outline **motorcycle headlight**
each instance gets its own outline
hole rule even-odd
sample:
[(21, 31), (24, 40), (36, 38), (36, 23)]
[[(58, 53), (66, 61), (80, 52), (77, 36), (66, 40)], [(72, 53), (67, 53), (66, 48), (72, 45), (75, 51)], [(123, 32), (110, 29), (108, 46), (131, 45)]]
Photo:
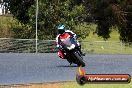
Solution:
[(75, 48), (75, 45), (73, 43), (70, 47), (66, 47), (70, 50), (71, 50)]
[(72, 43), (71, 48), (74, 49), (75, 47), (74, 43), (73, 45)]

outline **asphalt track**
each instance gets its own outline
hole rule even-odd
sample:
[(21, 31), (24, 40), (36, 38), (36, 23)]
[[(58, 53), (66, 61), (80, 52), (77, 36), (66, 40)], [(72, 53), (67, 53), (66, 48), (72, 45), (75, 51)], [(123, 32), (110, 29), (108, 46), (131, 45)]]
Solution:
[[(74, 65), (74, 64), (70, 66), (68, 62), (66, 60), (62, 60), (59, 58), (58, 57), (56, 53), (52, 53), (48, 54), (49, 53), (41, 54), (32, 54), (28, 53), (22, 54), (15, 54), (11, 53), (5, 54), (7, 53), (1, 53), (0, 56), (0, 85), (13, 84), (35, 83), (53, 82), (66, 81), (74, 81), (77, 69), (76, 65)], [(99, 73), (99, 74), (103, 73), (106, 74), (104, 73), (110, 74), (108, 73), (123, 74), (128, 74), (132, 75), (132, 55), (86, 55), (84, 58), (86, 65), (85, 69), (87, 73), (91, 74), (94, 73)]]

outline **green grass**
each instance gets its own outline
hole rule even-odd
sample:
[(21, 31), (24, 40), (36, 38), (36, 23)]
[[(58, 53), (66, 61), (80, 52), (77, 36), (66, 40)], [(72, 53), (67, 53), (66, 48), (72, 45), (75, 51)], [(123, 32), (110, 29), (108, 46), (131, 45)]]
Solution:
[(132, 83), (126, 84), (86, 84), (82, 86), (74, 83), (74, 84), (65, 85), (61, 88), (132, 88)]
[(122, 43), (121, 42), (109, 41), (106, 42), (104, 41), (105, 42), (101, 41), (97, 42), (99, 41), (88, 41), (86, 42), (82, 42), (82, 48), (84, 52), (90, 53), (105, 54), (132, 54), (132, 47), (126, 46)]
[(82, 50), (87, 53), (94, 54), (132, 54), (132, 47), (128, 45), (127, 47), (125, 44), (124, 44), (119, 40), (119, 36), (120, 36), (116, 28), (112, 29), (113, 30), (110, 35), (110, 38), (106, 41), (104, 41), (104, 39), (100, 37), (97, 36), (99, 35), (92, 33), (95, 31), (96, 27), (94, 24), (92, 29), (94, 30), (90, 31), (90, 32), (89, 36), (85, 38), (82, 42)]
[[(84, 39), (84, 40), (93, 41), (103, 41), (105, 40), (101, 37), (100, 37), (95, 33), (94, 33), (96, 29), (97, 25), (93, 24), (93, 26), (92, 24), (90, 28), (92, 28), (88, 30), (90, 30), (90, 32), (89, 36)], [(120, 34), (119, 36), (118, 29), (115, 27), (111, 28), (111, 30), (112, 30), (110, 34), (110, 39), (109, 37), (107, 41), (120, 41), (119, 38)]]

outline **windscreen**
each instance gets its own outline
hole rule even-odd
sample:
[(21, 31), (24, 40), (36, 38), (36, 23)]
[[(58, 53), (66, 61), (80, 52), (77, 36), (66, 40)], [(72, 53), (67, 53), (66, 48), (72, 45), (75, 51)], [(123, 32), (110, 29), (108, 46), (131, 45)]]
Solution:
[(74, 38), (72, 37), (70, 37), (68, 38), (63, 41), (62, 41), (64, 45), (67, 45), (65, 46), (69, 47), (73, 44), (77, 45), (76, 44), (76, 42)]

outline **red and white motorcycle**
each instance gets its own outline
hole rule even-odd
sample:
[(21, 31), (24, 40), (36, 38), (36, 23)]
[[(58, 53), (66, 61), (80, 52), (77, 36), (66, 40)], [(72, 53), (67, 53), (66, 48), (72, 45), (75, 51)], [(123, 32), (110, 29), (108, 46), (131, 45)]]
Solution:
[(60, 52), (58, 52), (59, 56), (63, 58), (66, 57), (64, 58), (68, 60), (67, 61), (71, 64), (73, 63), (79, 65), (77, 66), (81, 66), (84, 67), (85, 65), (83, 58), (79, 49), (80, 47), (80, 46), (77, 41), (77, 40), (74, 39), (76, 38), (70, 37), (64, 41), (62, 41), (60, 45), (62, 46), (61, 52), (62, 50), (64, 54), (64, 55)]

